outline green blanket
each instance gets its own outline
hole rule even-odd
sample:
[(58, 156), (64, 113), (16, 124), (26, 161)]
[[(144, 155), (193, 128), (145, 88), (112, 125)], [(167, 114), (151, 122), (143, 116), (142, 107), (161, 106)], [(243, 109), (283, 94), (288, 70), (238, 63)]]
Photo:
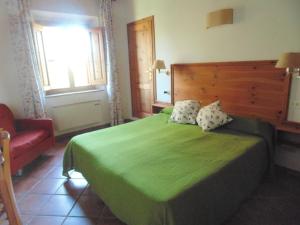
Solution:
[(154, 116), (134, 122), (77, 136), (70, 141), (67, 147), (64, 158), (64, 174), (73, 169), (81, 172), (96, 192), (117, 216), (128, 225), (182, 225), (219, 224), (237, 209), (240, 202), (256, 187), (268, 163), (266, 142), (261, 137), (235, 132), (203, 132), (197, 125), (187, 125), (168, 123), (169, 114), (161, 113)]

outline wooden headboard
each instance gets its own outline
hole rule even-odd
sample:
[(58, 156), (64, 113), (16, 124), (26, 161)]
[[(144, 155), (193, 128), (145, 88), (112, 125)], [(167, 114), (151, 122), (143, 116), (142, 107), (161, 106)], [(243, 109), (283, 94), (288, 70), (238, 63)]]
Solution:
[(190, 64), (174, 64), (171, 66), (172, 82), (172, 104), (178, 100), (191, 99), (195, 99), (200, 101), (202, 105), (206, 105), (218, 99), (220, 100), (223, 110), (233, 115), (257, 118), (271, 123), (277, 126), (281, 124), (286, 118), (290, 82), (290, 78), (285, 75), (285, 70), (274, 68), (276, 61), (247, 61), (243, 62), (202, 63)]

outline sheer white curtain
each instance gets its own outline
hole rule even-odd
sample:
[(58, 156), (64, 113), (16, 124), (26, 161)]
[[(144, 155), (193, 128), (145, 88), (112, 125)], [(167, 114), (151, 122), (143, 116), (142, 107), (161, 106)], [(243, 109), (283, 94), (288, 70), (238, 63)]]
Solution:
[(120, 98), (120, 91), (119, 87), (117, 67), (116, 63), (115, 48), (113, 36), (112, 17), (112, 0), (98, 0), (99, 8), (99, 14), (100, 20), (104, 28), (104, 35), (106, 51), (106, 64), (108, 79), (107, 89), (110, 103), (111, 119), (111, 125), (115, 125), (119, 124), (123, 122), (121, 107)]
[(20, 88), (20, 95), (22, 96), (24, 113), (26, 117), (33, 118), (41, 118), (46, 116), (44, 104), (44, 94), (40, 80), (38, 65), (34, 45), (34, 38), (31, 26), (30, 9), (28, 0), (5, 0), (8, 17), (11, 43), (13, 51), (14, 64), (18, 76), (18, 80)]

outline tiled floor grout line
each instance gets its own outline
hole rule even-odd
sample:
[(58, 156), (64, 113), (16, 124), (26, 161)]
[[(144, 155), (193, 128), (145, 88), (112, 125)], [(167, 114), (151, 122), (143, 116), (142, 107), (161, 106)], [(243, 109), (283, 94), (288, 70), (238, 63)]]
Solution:
[[(48, 172), (43, 175), (45, 176), (32, 176), (33, 179), (38, 179), (38, 182), (34, 185), (26, 192), (23, 194), (22, 192), (22, 198), (17, 201), (21, 202), (24, 199), (29, 195), (31, 194), (33, 195), (37, 195), (46, 196), (44, 195), (50, 196), (48, 200), (41, 206), (39, 212), (31, 214), (32, 213), (22, 213), (23, 215), (27, 215), (33, 217), (26, 223), (29, 224), (34, 220), (34, 218), (42, 216), (52, 216), (50, 215), (40, 215), (39, 213), (42, 209), (50, 200), (52, 196), (56, 195), (57, 191), (64, 185), (63, 183), (57, 188), (53, 194), (43, 193), (33, 193), (32, 190), (37, 186), (44, 180), (48, 178), (49, 178), (48, 175), (55, 170), (56, 167), (60, 168), (58, 167), (60, 166), (53, 165), (53, 167), (47, 171)], [(20, 176), (20, 179), (25, 179), (26, 173), (24, 175)], [(69, 213), (71, 212), (78, 199), (77, 198)], [(63, 224), (68, 216), (68, 215), (66, 216), (61, 216), (64, 217)], [(50, 177), (50, 179), (65, 179), (63, 178), (52, 178)], [(31, 177), (30, 175), (29, 173), (29, 177)], [(40, 165), (41, 166), (44, 164)]]
[(40, 179), (37, 183), (32, 186), (31, 187), (28, 191), (20, 193), (18, 193), (23, 195), (23, 198), (22, 199), (29, 195), (30, 194), (32, 193), (30, 191), (40, 183), (41, 183), (41, 181)]
[[(68, 216), (69, 216), (72, 210), (75, 206), (78, 201), (83, 194), (86, 189), (87, 189), (88, 185), (84, 188), (84, 189), (77, 197), (74, 203), (74, 204), (71, 209), (67, 215)], [(70, 179), (72, 178), (67, 178)]]
[[(32, 222), (35, 217), (54, 217), (52, 216), (59, 217), (64, 217), (64, 219), (61, 225), (63, 225), (69, 216), (71, 212), (75, 206), (81, 196), (86, 189), (87, 189), (88, 185), (87, 185), (83, 191), (82, 192), (82, 193), (77, 196), (70, 210), (67, 214), (63, 216), (57, 215), (43, 215), (39, 214), (40, 211), (36, 213), (33, 214), (29, 213), (22, 213), (23, 215), (27, 215), (32, 216), (28, 223), (29, 224)], [(26, 192), (26, 194), (22, 199), (26, 197), (27, 195), (31, 194), (45, 196), (45, 195), (50, 196), (52, 196), (41, 206), (40, 210), (50, 201), (51, 197), (58, 195), (61, 196), (69, 196), (66, 194), (56, 194), (56, 192), (65, 184), (61, 184), (55, 192), (54, 194), (38, 193), (34, 193)], [(55, 179), (61, 179), (59, 178), (52, 178)], [(38, 183), (40, 183), (39, 181)]]
[[(74, 208), (75, 206), (78, 202), (80, 198), (83, 194), (84, 192), (88, 187), (88, 186), (87, 184), (83, 191), (79, 194), (74, 202), (74, 203), (70, 210), (66, 216), (64, 220), (61, 225), (63, 225), (70, 216), (70, 214)], [(73, 179), (71, 178), (67, 178), (67, 180)], [(71, 175), (73, 173), (72, 171)]]
[(61, 224), (62, 225), (65, 223), (68, 217), (69, 216), (66, 216)]
[[(95, 201), (93, 196), (94, 194), (86, 180), (80, 173), (76, 175), (75, 171), (70, 171), (70, 179), (61, 176), (62, 168), (62, 160), (63, 154), (58, 154), (51, 152), (50, 154), (40, 158), (24, 169), (23, 175), (19, 177), (15, 177), (14, 184), (18, 192), (16, 192), (21, 207), (20, 210), (21, 215), (24, 220), (24, 225), (34, 225), (32, 224), (45, 225), (39, 221), (45, 221), (45, 223), (52, 225), (52, 222), (60, 225), (73, 223), (85, 225), (99, 225), (104, 223), (105, 219), (106, 206), (101, 199)], [(61, 213), (59, 211), (55, 211), (56, 201), (66, 210)], [(48, 206), (53, 207), (53, 210), (47, 210)], [(69, 196), (60, 198), (54, 196)], [(66, 203), (66, 207), (63, 206), (65, 201)], [(89, 201), (91, 201), (91, 205), (89, 207)], [(56, 152), (62, 152), (62, 149)]]
[[(67, 219), (68, 218), (73, 216), (70, 216), (71, 213), (73, 209), (78, 202), (81, 197), (84, 196), (84, 192), (89, 188), (89, 184), (87, 184), (83, 191), (79, 194), (74, 204), (69, 212), (66, 217), (63, 223), (61, 224), (63, 225)], [(107, 207), (105, 206), (101, 209), (101, 213), (99, 213), (100, 215), (96, 218), (97, 222), (97, 225), (100, 221), (101, 222), (104, 211), (104, 209)], [(77, 178), (67, 178), (70, 179), (79, 179)], [(74, 171), (71, 172), (71, 173), (72, 174)]]
[[(32, 216), (35, 216), (33, 217), (42, 216), (46, 216), (44, 215), (40, 215), (39, 213), (43, 208), (44, 207), (45, 207), (52, 197), (57, 195), (64, 196), (69, 196), (66, 194), (57, 194), (57, 192), (64, 184), (63, 182), (54, 192), (53, 194), (41, 193), (30, 193), (28, 194), (41, 195), (49, 195), (50, 197), (43, 205), (42, 207), (41, 205), (39, 212), (38, 212)], [(67, 218), (69, 213), (71, 212), (73, 208), (77, 201), (77, 198), (74, 202), (74, 204), (66, 216), (63, 216)], [(64, 179), (62, 178), (50, 178), (53, 179)], [(37, 183), (39, 183), (46, 178), (42, 178), (40, 182)], [(52, 216), (50, 215), (45, 215), (48, 216)], [(50, 173), (49, 171), (48, 175)], [(51, 171), (54, 169), (50, 170)]]
[[(67, 216), (65, 220), (67, 220), (68, 217), (70, 217), (70, 212), (71, 214), (72, 210), (73, 209), (80, 198), (82, 196), (83, 196), (85, 191), (89, 188), (89, 183), (85, 188), (80, 194), (78, 197), (78, 199), (76, 199), (76, 201), (74, 205), (70, 211)], [(102, 207), (100, 214), (99, 212), (99, 215), (96, 220), (97, 220), (97, 225), (102, 221), (105, 209), (108, 206), (104, 205), (103, 209)], [(75, 170), (70, 173), (72, 174)], [(63, 225), (65, 221), (61, 224)], [(68, 179), (72, 179), (74, 178), (70, 178)]]
[[(49, 216), (39, 215), (30, 215), (33, 217), (27, 222), (29, 223), (23, 225), (28, 225), (29, 224), (37, 217), (52, 217), (54, 216)], [(64, 218), (63, 223), (62, 221), (61, 225), (65, 224), (64, 223), (68, 217), (64, 216), (55, 216), (56, 217), (60, 217)], [(42, 225), (41, 223), (40, 225)]]

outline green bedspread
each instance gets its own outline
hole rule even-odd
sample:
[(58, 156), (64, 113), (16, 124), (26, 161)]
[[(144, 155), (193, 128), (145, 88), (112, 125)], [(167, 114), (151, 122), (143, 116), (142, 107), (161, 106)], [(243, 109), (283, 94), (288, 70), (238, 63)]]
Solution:
[(68, 144), (64, 158), (64, 174), (73, 169), (81, 172), (96, 192), (110, 208), (115, 215), (129, 225), (202, 225), (219, 224), (237, 209), (240, 202), (256, 187), (266, 168), (268, 161), (266, 143), (261, 137), (233, 132), (222, 131), (218, 132), (203, 132), (197, 125), (181, 125), (168, 122), (169, 115), (164, 112), (154, 116), (123, 125), (84, 134), (74, 137)]

